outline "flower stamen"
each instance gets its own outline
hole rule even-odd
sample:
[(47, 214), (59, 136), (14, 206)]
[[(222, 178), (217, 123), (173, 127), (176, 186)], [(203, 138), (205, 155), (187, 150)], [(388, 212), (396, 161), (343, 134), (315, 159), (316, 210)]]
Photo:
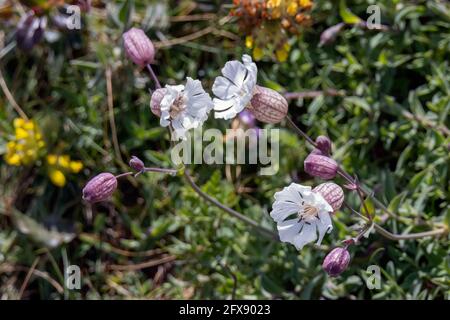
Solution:
[(298, 214), (299, 218), (302, 219), (303, 219), (308, 222), (315, 220), (318, 216), (318, 214), (319, 210), (315, 207), (309, 204), (306, 204)]

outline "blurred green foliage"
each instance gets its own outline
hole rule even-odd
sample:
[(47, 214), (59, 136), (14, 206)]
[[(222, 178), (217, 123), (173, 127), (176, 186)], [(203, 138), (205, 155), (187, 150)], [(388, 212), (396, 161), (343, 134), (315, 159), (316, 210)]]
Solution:
[[(339, 278), (329, 278), (320, 268), (327, 251), (354, 234), (358, 218), (345, 210), (334, 215), (334, 231), (326, 237), (321, 250), (310, 246), (298, 252), (290, 245), (268, 240), (246, 225), (200, 199), (182, 178), (149, 173), (134, 179), (123, 179), (111, 203), (88, 206), (81, 201), (81, 188), (91, 176), (103, 171), (118, 173), (128, 170), (125, 162), (134, 154), (153, 166), (170, 167), (170, 145), (167, 133), (149, 109), (150, 91), (153, 87), (150, 77), (124, 58), (120, 36), (130, 25), (144, 27), (158, 48), (155, 70), (163, 84), (181, 83), (188, 76), (202, 80), (204, 87), (209, 89), (225, 62), (246, 53), (243, 37), (238, 34), (236, 20), (223, 21), (231, 5), (216, 1), (109, 1), (106, 6), (95, 0), (96, 8), (83, 16), (83, 30), (71, 32), (49, 28), (47, 36), (30, 51), (24, 52), (12, 46), (18, 15), (2, 20), (0, 65), (4, 78), (18, 105), (41, 126), (50, 153), (68, 155), (83, 162), (85, 168), (62, 188), (54, 187), (40, 162), (28, 167), (11, 167), (0, 159), (0, 297), (5, 299), (26, 298), (57, 299), (64, 298), (187, 298), (386, 299), (449, 299), (450, 285), (449, 238), (445, 237), (393, 242), (374, 233), (351, 249), (351, 267)], [(334, 142), (334, 157), (375, 191), (375, 195), (399, 215), (398, 219), (389, 218), (377, 210), (377, 221), (387, 229), (399, 233), (425, 231), (433, 223), (450, 223), (450, 158), (449, 154), (450, 98), (450, 8), (447, 1), (347, 0), (347, 12), (341, 17), (339, 1), (314, 0), (313, 26), (292, 40), (289, 59), (284, 64), (267, 59), (258, 63), (260, 84), (285, 92), (335, 89), (345, 92), (344, 96), (324, 96), (290, 101), (290, 113), (297, 123), (312, 136), (326, 133)], [(319, 183), (304, 174), (301, 164), (310, 150), (303, 140), (281, 125), (280, 171), (275, 176), (258, 176), (254, 166), (231, 167), (198, 165), (194, 170), (204, 191), (269, 228), (276, 229), (269, 216), (274, 193), (292, 181), (313, 185)], [(370, 30), (357, 25), (347, 25), (333, 43), (319, 47), (320, 33), (352, 13), (365, 20), (369, 17), (366, 10), (371, 3), (381, 7), (381, 21), (389, 30)], [(21, 292), (26, 274), (35, 261), (36, 268), (63, 286), (65, 265), (76, 264), (82, 269), (82, 290), (61, 292), (45, 277), (35, 275)], [(12, 124), (17, 115), (3, 92), (0, 96), (0, 153), (5, 154), (7, 142), (14, 133)], [(121, 156), (114, 149), (106, 81), (108, 69), (112, 73), (113, 112)], [(382, 271), (381, 289), (369, 290), (365, 283), (369, 265), (378, 265)], [(202, 36), (170, 47), (165, 41), (196, 33), (208, 27), (214, 30)], [(231, 123), (211, 118), (205, 126), (225, 130)], [(347, 201), (357, 208), (358, 200), (348, 192)], [(131, 266), (152, 261), (156, 265), (135, 269)], [(198, 15), (214, 15), (201, 20)]]

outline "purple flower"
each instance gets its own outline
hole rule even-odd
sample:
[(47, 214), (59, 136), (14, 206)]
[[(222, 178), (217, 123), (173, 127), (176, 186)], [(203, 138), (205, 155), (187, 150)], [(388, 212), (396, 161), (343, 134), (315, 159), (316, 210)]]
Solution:
[(256, 125), (256, 119), (254, 115), (249, 111), (245, 109), (241, 112), (240, 112), (238, 116), (240, 121), (245, 125), (251, 128), (254, 128)]
[(155, 53), (154, 45), (151, 41), (146, 35), (143, 30), (136, 28), (132, 28), (123, 34), (123, 39), (125, 51), (127, 55), (132, 61), (138, 65), (144, 66), (153, 62)]
[(94, 203), (102, 201), (109, 199), (117, 187), (117, 179), (113, 174), (109, 173), (101, 173), (90, 180), (83, 189), (83, 199), (90, 203)]
[(304, 167), (305, 171), (312, 176), (320, 178), (326, 180), (332, 179), (337, 175), (338, 165), (336, 161), (326, 156), (317, 154), (311, 154), (304, 160)]
[(47, 25), (47, 17), (40, 17), (36, 16), (32, 11), (24, 17), (19, 23), (17, 29), (16, 36), (17, 46), (23, 50), (29, 50), (42, 39), (45, 29)]
[(322, 265), (323, 269), (332, 277), (336, 277), (346, 270), (349, 264), (350, 260), (350, 254), (346, 248), (337, 247), (330, 252), (325, 258)]

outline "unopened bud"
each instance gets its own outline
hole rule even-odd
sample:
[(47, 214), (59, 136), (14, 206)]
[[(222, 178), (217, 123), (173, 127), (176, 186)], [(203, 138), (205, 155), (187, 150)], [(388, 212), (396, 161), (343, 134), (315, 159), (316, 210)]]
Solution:
[(255, 92), (247, 108), (249, 110), (252, 112), (256, 119), (262, 122), (273, 124), (278, 123), (283, 120), (286, 116), (288, 111), (288, 104), (286, 100), (282, 95), (275, 91), (269, 88), (258, 86), (255, 87)]
[(144, 162), (137, 157), (136, 156), (132, 156), (131, 160), (129, 162), (130, 167), (134, 170), (139, 172), (143, 171), (145, 167)]
[(136, 28), (132, 28), (123, 34), (123, 38), (124, 46), (127, 56), (135, 63), (140, 66), (144, 66), (153, 62), (155, 53), (154, 45), (151, 41), (146, 35), (143, 30)]
[(335, 40), (345, 25), (346, 24), (341, 22), (333, 26), (328, 28), (324, 31), (322, 33), (320, 37), (320, 41), (319, 46), (327, 45), (330, 44), (335, 41)]
[(101, 173), (90, 180), (83, 189), (83, 199), (90, 203), (94, 203), (102, 201), (109, 199), (117, 187), (117, 179), (113, 174), (109, 173)]
[(317, 148), (323, 153), (323, 155), (329, 156), (331, 152), (331, 141), (328, 137), (321, 135), (322, 136), (318, 136), (316, 139)]
[(336, 184), (331, 182), (326, 182), (328, 183), (323, 183), (315, 187), (312, 191), (321, 194), (324, 199), (328, 202), (333, 209), (334, 212), (340, 209), (343, 203), (344, 199), (344, 194), (343, 190), (340, 186)]
[(304, 166), (305, 172), (311, 175), (311, 176), (318, 177), (325, 180), (333, 179), (337, 175), (338, 166), (337, 162), (331, 158), (323, 155), (314, 154), (310, 154), (304, 161)]
[(349, 264), (350, 260), (350, 255), (347, 249), (341, 247), (337, 247), (332, 250), (325, 258), (322, 265), (323, 269), (332, 277), (336, 277), (346, 270)]

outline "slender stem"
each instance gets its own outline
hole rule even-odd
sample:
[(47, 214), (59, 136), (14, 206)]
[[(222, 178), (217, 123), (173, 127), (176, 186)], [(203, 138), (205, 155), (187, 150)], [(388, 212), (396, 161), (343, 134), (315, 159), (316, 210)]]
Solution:
[(439, 228), (424, 232), (414, 233), (401, 235), (392, 233), (377, 224), (374, 224), (374, 229), (381, 235), (388, 239), (396, 241), (403, 240), (407, 240), (418, 239), (426, 237), (437, 236), (443, 235), (448, 233), (448, 231), (445, 227), (441, 228)]
[(312, 145), (315, 147), (317, 147), (317, 145), (313, 139), (311, 138), (297, 126), (291, 118), (292, 117), (286, 116), (286, 119), (289, 124), (294, 130), (295, 131)]
[(114, 147), (115, 154), (119, 161), (123, 164), (123, 160), (118, 139), (116, 126), (114, 114), (114, 109), (112, 81), (112, 72), (110, 67), (107, 67), (105, 73), (106, 81), (107, 97), (108, 115), (111, 129), (111, 133)]
[(340, 91), (333, 89), (329, 89), (325, 90), (314, 90), (295, 92), (286, 92), (282, 95), (288, 100), (296, 99), (309, 98), (315, 98), (322, 95), (331, 96), (343, 96), (345, 95), (345, 91)]
[(367, 231), (371, 228), (372, 224), (373, 223), (367, 223), (358, 233), (356, 237), (344, 240), (343, 243), (347, 244), (345, 245), (347, 246), (353, 244), (357, 244)]
[(129, 176), (134, 174), (134, 172), (127, 172), (120, 174), (114, 177), (117, 179), (124, 177)]
[(204, 192), (200, 188), (194, 181), (192, 177), (190, 176), (188, 171), (186, 170), (184, 175), (186, 179), (194, 191), (201, 197), (208, 202), (212, 204), (233, 216), (242, 221), (253, 227), (262, 234), (274, 240), (278, 240), (278, 235), (271, 230), (261, 226), (255, 221), (230, 208)]
[(151, 167), (147, 167), (143, 169), (143, 172), (153, 172), (166, 173), (174, 175), (177, 174), (178, 170), (174, 169), (157, 168)]
[(150, 75), (152, 79), (155, 84), (156, 88), (158, 89), (162, 87), (159, 81), (150, 64), (148, 64), (146, 65), (148, 72), (149, 70)]
[(1, 70), (0, 71), (0, 86), (2, 89), (6, 97), (9, 102), (20, 116), (22, 118), (26, 120), (28, 120), (29, 119), (25, 112), (23, 111), (14, 98), (7, 85)]
[[(395, 234), (385, 229), (379, 225), (375, 223), (373, 223), (374, 228), (378, 233), (384, 237), (395, 241), (404, 240), (419, 239), (425, 237), (432, 236), (436, 236), (443, 235), (448, 233), (448, 228), (445, 227), (439, 228), (424, 232), (405, 234)], [(363, 215), (344, 202), (344, 206), (364, 220), (369, 221), (368, 218)]]
[(365, 211), (365, 213), (367, 217), (371, 222), (373, 220), (372, 215), (369, 211), (367, 206), (365, 202), (364, 196), (360, 188), (358, 187), (356, 190), (357, 193), (360, 199), (362, 205)]

